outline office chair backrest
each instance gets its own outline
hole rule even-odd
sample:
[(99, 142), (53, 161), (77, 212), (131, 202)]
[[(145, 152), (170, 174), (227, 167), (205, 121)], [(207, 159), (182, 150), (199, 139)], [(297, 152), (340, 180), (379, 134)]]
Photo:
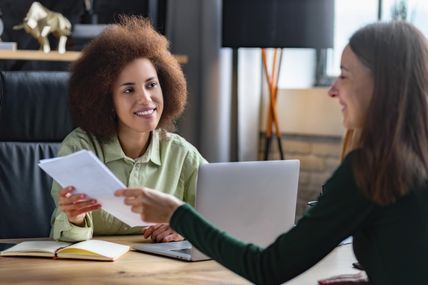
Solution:
[(37, 166), (38, 160), (55, 156), (60, 143), (67, 134), (74, 128), (68, 109), (68, 80), (69, 76), (67, 72), (13, 71), (9, 72), (0, 72), (0, 238), (41, 237), (49, 236), (50, 226), (50, 216), (55, 206), (50, 194), (52, 180)]

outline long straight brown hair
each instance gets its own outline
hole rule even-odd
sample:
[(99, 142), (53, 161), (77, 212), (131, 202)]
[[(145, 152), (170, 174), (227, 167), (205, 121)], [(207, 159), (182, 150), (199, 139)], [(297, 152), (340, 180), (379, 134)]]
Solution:
[(365, 120), (357, 138), (357, 145), (360, 150), (356, 158), (353, 162), (353, 170), (358, 185), (362, 192), (376, 203), (384, 205), (392, 203), (415, 187), (427, 182), (428, 174), (428, 58), (427, 41), (421, 32), (411, 24), (399, 21), (370, 24), (357, 31), (351, 38), (349, 44), (352, 50), (362, 62), (372, 71), (374, 83), (374, 91)]

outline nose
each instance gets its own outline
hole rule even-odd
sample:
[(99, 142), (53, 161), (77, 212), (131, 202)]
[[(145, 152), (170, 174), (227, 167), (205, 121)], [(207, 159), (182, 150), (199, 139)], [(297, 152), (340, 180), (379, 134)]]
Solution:
[(153, 101), (152, 100), (150, 92), (143, 87), (139, 89), (141, 90), (140, 91), (138, 95), (138, 102), (142, 104), (149, 102)]
[(336, 85), (336, 80), (331, 86), (328, 91), (328, 95), (332, 98), (334, 98), (338, 96), (338, 91)]

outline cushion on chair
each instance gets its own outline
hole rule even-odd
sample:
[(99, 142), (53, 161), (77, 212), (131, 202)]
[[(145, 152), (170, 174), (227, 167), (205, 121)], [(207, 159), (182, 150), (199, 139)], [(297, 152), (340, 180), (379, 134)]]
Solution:
[(72, 128), (72, 121), (68, 109), (68, 72), (0, 72), (0, 78), (1, 82), (0, 87), (0, 141), (60, 142), (68, 133)]
[(63, 139), (73, 128), (67, 102), (68, 98), (68, 72), (24, 72), (0, 72), (0, 217), (0, 238), (41, 237), (49, 236), (50, 226), (50, 216), (55, 206), (50, 194), (52, 180), (37, 166), (38, 160), (55, 156), (59, 145)]

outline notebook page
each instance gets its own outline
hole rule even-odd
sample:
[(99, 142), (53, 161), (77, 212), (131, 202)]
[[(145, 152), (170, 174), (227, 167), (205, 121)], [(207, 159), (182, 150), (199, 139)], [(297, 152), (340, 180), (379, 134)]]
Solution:
[(94, 254), (107, 257), (110, 259), (116, 259), (128, 251), (129, 251), (130, 247), (125, 245), (110, 242), (101, 240), (86, 240), (88, 241), (79, 242), (61, 250), (60, 252), (66, 254), (85, 254), (80, 251), (82, 250)]
[(5, 253), (10, 252), (23, 252), (21, 253), (30, 252), (42, 252), (51, 253), (53, 257), (57, 249), (64, 247), (66, 247), (70, 245), (70, 243), (61, 242), (53, 241), (24, 241), (4, 251)]

